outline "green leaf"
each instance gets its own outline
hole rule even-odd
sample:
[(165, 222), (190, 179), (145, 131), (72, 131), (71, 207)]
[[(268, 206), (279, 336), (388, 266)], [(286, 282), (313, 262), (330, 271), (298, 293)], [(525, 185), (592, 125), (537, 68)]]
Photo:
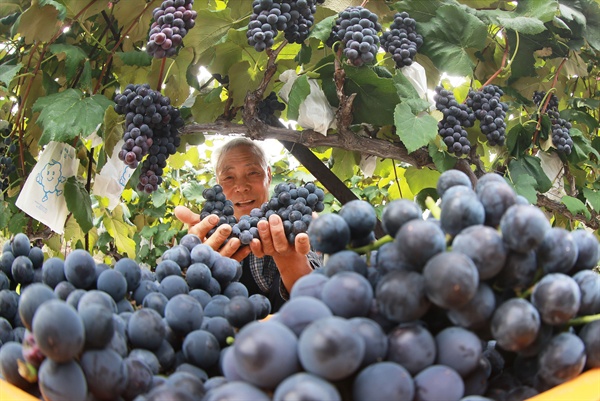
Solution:
[(64, 194), (68, 210), (71, 212), (84, 233), (89, 232), (93, 226), (93, 215), (90, 196), (84, 185), (75, 178), (77, 177), (69, 177), (65, 183), (64, 188)]
[(561, 201), (567, 208), (571, 213), (575, 214), (581, 214), (585, 215), (587, 219), (591, 218), (591, 214), (582, 201), (577, 198), (569, 196), (562, 196)]
[(600, 212), (600, 191), (593, 190), (589, 188), (583, 188), (583, 193), (587, 201), (591, 206), (592, 208), (598, 212)]
[(439, 0), (418, 1), (410, 0), (402, 0), (394, 3), (392, 6), (396, 11), (400, 12), (404, 11), (409, 13), (410, 17), (414, 19), (418, 22), (427, 22), (436, 16), (436, 10), (444, 4), (444, 2)]
[(338, 16), (339, 15), (332, 15), (320, 21), (314, 25), (312, 29), (309, 37), (313, 37), (318, 39), (325, 43), (330, 36), (332, 29)]
[(394, 108), (399, 102), (399, 98), (394, 87), (392, 79), (378, 77), (376, 73), (371, 69), (367, 67), (363, 68), (346, 65), (344, 68), (346, 73), (346, 77), (344, 90), (346, 94), (357, 93), (353, 105), (354, 122), (359, 123), (368, 123), (381, 126), (386, 125), (392, 125), (394, 118)]
[(8, 88), (12, 80), (20, 70), (24, 64), (19, 63), (15, 65), (0, 65), (0, 83), (4, 83), (7, 89)]
[(122, 61), (124, 65), (131, 66), (151, 66), (153, 57), (145, 51), (128, 51), (126, 52), (116, 52), (115, 55)]
[(410, 153), (426, 145), (431, 141), (435, 139), (437, 134), (437, 123), (436, 119), (427, 113), (422, 113), (416, 116), (412, 113), (409, 105), (403, 103), (396, 106), (394, 114), (394, 124), (396, 128), (396, 132), (399, 137)]
[(102, 221), (107, 231), (114, 240), (118, 252), (126, 255), (134, 260), (136, 253), (135, 254), (136, 244), (133, 238), (135, 227), (124, 223), (122, 214), (114, 217), (106, 215), (103, 217)]
[(172, 155), (167, 159), (168, 165), (174, 169), (182, 169), (186, 164), (188, 162), (195, 166), (200, 162), (198, 147), (192, 146), (184, 153), (176, 153)]
[(343, 181), (350, 179), (354, 175), (354, 171), (358, 164), (360, 160), (357, 156), (355, 152), (348, 151), (342, 149), (334, 148), (332, 151), (332, 157), (334, 161), (333, 168), (332, 166), (331, 171)]
[(535, 204), (537, 201), (537, 191), (535, 190), (535, 186), (536, 182), (534, 177), (524, 174), (523, 175), (519, 175), (513, 183), (516, 191), (519, 195), (524, 196), (531, 204)]
[(262, 78), (262, 74), (258, 71), (251, 67), (248, 61), (244, 61), (234, 65), (234, 66), (229, 69), (230, 85), (230, 95), (234, 100), (234, 105), (239, 106), (244, 104), (245, 98), (248, 92), (256, 89), (259, 83)]
[(197, 95), (191, 110), (192, 115), (196, 123), (210, 123), (215, 121), (217, 117), (224, 113), (225, 103), (220, 98), (223, 88), (220, 86), (213, 89), (210, 92)]
[(312, 55), (312, 48), (302, 43), (300, 51), (297, 54), (296, 58), (294, 59), (297, 63), (297, 64), (301, 65), (309, 63)]
[(152, 194), (152, 204), (155, 208), (159, 208), (165, 205), (168, 198), (168, 196), (165, 190), (161, 187), (159, 189)]
[(595, 155), (597, 159), (600, 159), (600, 152), (594, 148), (587, 138), (583, 136), (579, 130), (571, 127), (570, 132), (574, 145), (571, 153), (568, 157), (569, 161), (577, 163), (582, 162), (589, 160), (591, 154)]
[(11, 216), (10, 221), (8, 225), (8, 229), (10, 233), (26, 232), (25, 229), (30, 219), (28, 215), (23, 212), (19, 211), (20, 212), (15, 213)]
[(536, 34), (544, 31), (546, 28), (543, 22), (536, 18), (518, 16), (516, 17), (507, 16), (509, 17), (499, 17), (497, 20), (499, 25), (503, 26), (507, 28), (521, 33), (532, 34)]
[(486, 43), (487, 27), (480, 19), (468, 13), (457, 5), (445, 5), (438, 8), (436, 12), (436, 17), (427, 22), (420, 24), (421, 33), (424, 38), (424, 44), (420, 51), (431, 59), (434, 64), (440, 71), (444, 71), (451, 75), (471, 76), (475, 65), (468, 50), (482, 50)]
[[(178, 107), (190, 96), (190, 86), (187, 81), (187, 70), (194, 57), (194, 53), (192, 48), (182, 48), (175, 59), (167, 59), (168, 73), (163, 79), (164, 87), (163, 94), (169, 97), (172, 105)], [(158, 75), (160, 68), (154, 68), (149, 79), (158, 82)], [(161, 64), (161, 60), (155, 59), (153, 67), (157, 67)]]
[(113, 107), (110, 107), (106, 110), (103, 122), (103, 129), (104, 149), (107, 155), (107, 158), (110, 158), (113, 152), (115, 146), (123, 136), (124, 130), (123, 123), (124, 125), (124, 117), (115, 112)]
[(191, 29), (185, 37), (182, 43), (187, 47), (194, 49), (196, 56), (193, 63), (197, 62), (199, 57), (210, 48), (214, 46), (227, 36), (228, 30), (234, 26), (235, 21), (231, 16), (231, 8), (227, 8), (217, 11), (212, 11), (207, 9), (197, 10), (198, 14), (195, 22), (198, 29)]
[(303, 75), (295, 80), (290, 91), (289, 98), (287, 113), (288, 118), (294, 120), (298, 120), (299, 112), (300, 105), (303, 103), (310, 93), (311, 90), (307, 75)]
[(202, 203), (205, 201), (202, 195), (202, 191), (206, 188), (204, 186), (195, 181), (187, 183), (183, 186), (182, 191), (184, 197), (188, 200), (192, 202)]
[(399, 70), (393, 78), (397, 93), (402, 103), (409, 105), (413, 114), (417, 114), (422, 111), (428, 110), (430, 106), (429, 102), (421, 98), (411, 82), (403, 75)]
[(541, 162), (539, 158), (527, 155), (524, 155), (522, 158), (513, 160), (509, 163), (509, 170), (511, 179), (513, 183), (517, 183), (520, 176), (527, 175), (533, 177), (534, 181), (534, 188), (541, 193), (545, 193), (551, 188), (552, 184), (550, 180), (544, 172), (541, 166)]
[(429, 188), (436, 188), (437, 182), (440, 175), (438, 171), (427, 168), (417, 168), (412, 166), (406, 169), (404, 176), (410, 189), (412, 193), (416, 195), (424, 189)]
[(39, 141), (40, 146), (53, 141), (69, 143), (77, 136), (87, 137), (103, 122), (106, 109), (111, 106), (112, 102), (102, 95), (95, 95), (91, 97), (83, 97), (83, 93), (79, 90), (73, 89), (68, 89), (62, 92), (39, 98), (33, 105), (33, 111), (40, 112), (37, 122), (43, 129), (43, 133)]
[(428, 150), (436, 168), (439, 172), (443, 172), (452, 168), (456, 165), (457, 159), (453, 156), (445, 151), (439, 148), (433, 140), (428, 146)]
[(535, 131), (535, 124), (530, 124), (525, 126), (518, 124), (512, 128), (508, 131), (506, 139), (506, 144), (508, 152), (512, 155), (516, 157), (524, 153), (524, 151), (530, 147), (532, 143), (533, 138), (533, 134)]
[(158, 232), (159, 228), (158, 226), (154, 226), (152, 227), (148, 226), (144, 226), (139, 232), (140, 236), (147, 239), (151, 239)]
[(58, 30), (60, 27), (59, 11), (52, 5), (45, 5), (43, 6), (39, 3), (34, 3), (21, 15), (15, 23), (16, 31), (23, 37), (26, 44), (31, 44), (36, 41), (43, 42), (48, 42)]
[(54, 0), (39, 0), (39, 5), (43, 7), (44, 6), (49, 5), (55, 8), (58, 12), (58, 17), (62, 22), (65, 18), (66, 14), (66, 9), (64, 5)]
[(67, 44), (54, 44), (49, 47), (49, 50), (55, 55), (63, 53), (65, 54), (65, 68), (67, 80), (71, 80), (75, 75), (80, 66), (82, 61), (87, 58), (86, 54), (80, 47)]

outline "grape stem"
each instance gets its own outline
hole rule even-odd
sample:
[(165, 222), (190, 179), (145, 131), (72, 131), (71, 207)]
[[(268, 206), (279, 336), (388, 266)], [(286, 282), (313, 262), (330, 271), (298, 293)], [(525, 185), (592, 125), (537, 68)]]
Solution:
[(430, 211), (432, 216), (436, 219), (440, 219), (441, 212), (441, 208), (437, 205), (434, 199), (429, 196), (425, 199), (425, 206), (426, 204), (428, 210)]
[(157, 91), (160, 92), (161, 90), (162, 85), (164, 76), (164, 70), (166, 62), (166, 57), (163, 57), (161, 61), (161, 67), (160, 65), (159, 75), (157, 83)]
[(595, 315), (590, 315), (577, 317), (572, 319), (568, 321), (568, 325), (570, 326), (583, 325), (590, 323), (594, 321), (600, 320), (600, 314), (593, 314)]
[(378, 249), (383, 245), (388, 242), (392, 242), (394, 239), (391, 235), (386, 235), (371, 243), (367, 245), (355, 248), (348, 248), (351, 250), (359, 254), (366, 254), (370, 252)]
[[(505, 30), (502, 31), (505, 41), (505, 45), (504, 52), (502, 57), (501, 64), (498, 70), (481, 86), (484, 87), (490, 84), (504, 69), (505, 68), (508, 54), (508, 43)], [(518, 50), (518, 32), (517, 34), (517, 45), (514, 53), (515, 55)]]

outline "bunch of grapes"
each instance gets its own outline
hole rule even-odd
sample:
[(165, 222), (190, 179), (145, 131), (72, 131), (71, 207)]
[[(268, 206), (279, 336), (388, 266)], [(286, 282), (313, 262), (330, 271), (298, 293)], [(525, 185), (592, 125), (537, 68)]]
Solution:
[[(573, 146), (573, 142), (569, 131), (572, 126), (571, 123), (561, 118), (558, 109), (558, 99), (553, 92), (550, 96), (550, 100), (547, 107), (546, 112), (550, 119), (552, 126), (551, 128), (552, 132), (552, 141), (558, 152), (568, 155), (571, 153)], [(546, 94), (544, 91), (535, 91), (533, 97), (534, 102), (539, 108)]]
[(274, 39), (277, 35), (279, 31), (283, 31), (286, 39), (292, 43), (302, 43), (308, 36), (311, 28), (314, 23), (314, 16), (317, 4), (322, 4), (325, 0), (253, 0), (252, 4), (253, 10), (248, 25), (247, 34), (248, 44), (254, 46), (255, 50), (260, 52), (272, 47), (274, 43)]
[(394, 21), (391, 25), (389, 30), (383, 33), (381, 40), (381, 44), (385, 51), (390, 53), (396, 65), (396, 69), (411, 65), (418, 50), (423, 43), (423, 39), (422, 35), (418, 34), (416, 30), (416, 22), (407, 12), (395, 13)]
[(285, 103), (280, 102), (275, 92), (273, 91), (258, 104), (258, 118), (267, 124), (272, 125), (272, 120), (276, 117), (276, 113), (284, 110), (286, 106)]
[(156, 58), (163, 58), (173, 56), (181, 44), (183, 39), (189, 30), (195, 26), (195, 20), (197, 16), (197, 12), (192, 9), (194, 0), (164, 0), (161, 5), (153, 10), (153, 21), (149, 34), (149, 40), (146, 47), (148, 53)]
[(138, 85), (129, 84), (121, 94), (117, 94), (114, 99), (116, 112), (125, 116), (125, 128), (123, 137), (124, 143), (118, 157), (131, 168), (135, 169), (146, 155), (149, 156), (143, 161), (137, 189), (149, 193), (155, 191), (162, 182), (162, 176), (168, 156), (175, 153), (181, 141), (178, 130), (183, 126), (184, 122), (180, 115), (179, 109), (172, 106), (169, 98), (156, 91), (152, 90), (148, 84)]
[(343, 52), (349, 62), (356, 66), (360, 66), (364, 64), (372, 63), (375, 59), (379, 47), (380, 41), (378, 34), (381, 30), (377, 15), (365, 8), (360, 6), (351, 6), (340, 12), (332, 29), (331, 35), (326, 44), (331, 47), (339, 40), (344, 45)]
[(448, 148), (448, 152), (456, 154), (458, 156), (470, 153), (471, 145), (464, 127), (471, 127), (476, 119), (475, 114), (464, 104), (459, 104), (454, 97), (453, 93), (438, 85), (435, 89), (434, 99), (436, 103), (436, 108), (443, 113), (443, 118), (438, 124), (438, 133), (443, 139)]
[(262, 204), (260, 208), (251, 209), (250, 215), (242, 215), (238, 222), (233, 215), (233, 203), (224, 196), (221, 186), (217, 184), (203, 191), (203, 197), (207, 200), (201, 210), (200, 218), (204, 220), (210, 213), (219, 216), (219, 223), (208, 233), (209, 237), (221, 224), (228, 224), (232, 226), (231, 237), (239, 238), (243, 245), (249, 244), (253, 238), (259, 239), (257, 225), (259, 221), (268, 219), (274, 213), (281, 217), (285, 232), (289, 242), (293, 244), (297, 234), (306, 232), (312, 219), (312, 212), (320, 212), (324, 210), (324, 191), (313, 183), (310, 182), (298, 187), (293, 183), (280, 183), (275, 186), (274, 193), (269, 201)]
[(16, 172), (16, 166), (14, 162), (14, 158), (17, 154), (17, 142), (13, 140), (10, 136), (11, 129), (8, 126), (7, 128), (0, 130), (0, 193), (1, 193), (8, 189), (10, 185), (10, 176)]
[(508, 108), (507, 104), (499, 99), (504, 94), (500, 88), (494, 85), (486, 85), (478, 91), (470, 91), (466, 102), (467, 106), (472, 109), (476, 117), (480, 122), (480, 127), (481, 131), (486, 137), (490, 146), (503, 146), (505, 139), (506, 124), (505, 119)]

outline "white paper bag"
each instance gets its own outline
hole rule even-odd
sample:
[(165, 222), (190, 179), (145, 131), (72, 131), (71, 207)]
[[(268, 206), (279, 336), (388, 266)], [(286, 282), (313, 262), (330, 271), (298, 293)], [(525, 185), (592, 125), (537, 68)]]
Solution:
[[(335, 114), (319, 84), (313, 79), (309, 79), (310, 93), (302, 103), (299, 108), (298, 124), (305, 129), (311, 129), (325, 136), (327, 135), (327, 129), (335, 127)], [(287, 103), (289, 102), (289, 94), (295, 81), (299, 77), (294, 70), (287, 70), (280, 74), (279, 78), (284, 84), (282, 88), (279, 92), (279, 96)]]
[(96, 176), (92, 190), (92, 194), (99, 196), (108, 198), (109, 203), (108, 207), (111, 211), (120, 203), (121, 195), (131, 176), (135, 170), (129, 167), (122, 161), (118, 158), (118, 154), (124, 142), (122, 138), (114, 147), (111, 157)]
[(416, 62), (413, 62), (411, 65), (402, 67), (400, 70), (402, 73), (411, 83), (420, 97), (423, 99), (428, 101), (433, 109), (435, 109), (435, 102), (432, 95), (428, 99), (427, 92), (427, 78), (425, 70), (423, 66)]
[(64, 194), (64, 184), (68, 178), (76, 175), (79, 164), (74, 148), (67, 144), (53, 141), (47, 145), (40, 156), (38, 161), (28, 178), (16, 202), (18, 207), (33, 218), (48, 226), (55, 232), (60, 234), (64, 233), (64, 227), (68, 211)]

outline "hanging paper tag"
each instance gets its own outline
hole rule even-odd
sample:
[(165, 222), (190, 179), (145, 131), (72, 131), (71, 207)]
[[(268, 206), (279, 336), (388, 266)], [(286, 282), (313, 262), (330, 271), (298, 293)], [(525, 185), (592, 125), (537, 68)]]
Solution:
[(68, 210), (64, 196), (64, 184), (69, 177), (75, 176), (80, 162), (76, 157), (75, 150), (72, 146), (64, 143), (51, 141), (45, 148), (40, 156), (38, 161), (28, 178), (16, 202), (16, 206), (35, 219), (46, 225), (55, 232), (61, 234), (63, 233)]
[(115, 146), (111, 157), (96, 176), (92, 190), (93, 195), (109, 198), (108, 210), (112, 210), (120, 203), (121, 195), (131, 176), (135, 170), (130, 168), (122, 161), (118, 158), (118, 154), (124, 142), (122, 138)]

